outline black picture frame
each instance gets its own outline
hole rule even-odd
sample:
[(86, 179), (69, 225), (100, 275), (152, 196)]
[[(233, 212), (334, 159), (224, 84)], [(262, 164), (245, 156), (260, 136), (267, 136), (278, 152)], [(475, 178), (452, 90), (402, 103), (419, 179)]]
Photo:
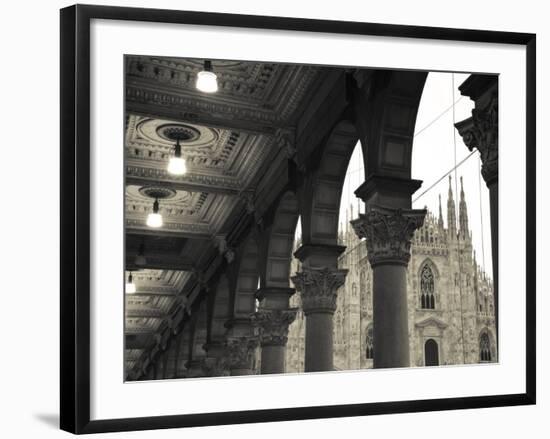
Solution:
[[(535, 34), (322, 20), (119, 7), (76, 5), (61, 10), (61, 64), (61, 127), (60, 167), (61, 171), (61, 244), (61, 276), (60, 422), (61, 429), (77, 434), (120, 431), (246, 423), (411, 412), (416, 412), (536, 404), (536, 322), (535, 318), (536, 266), (536, 176), (535, 172), (536, 100), (536, 38)], [(515, 394), (376, 403), (338, 405), (216, 413), (188, 414), (120, 419), (90, 420), (90, 151), (90, 22), (94, 19), (170, 23), (347, 34), (510, 44), (526, 46), (526, 143), (527, 147), (526, 248), (526, 392)]]

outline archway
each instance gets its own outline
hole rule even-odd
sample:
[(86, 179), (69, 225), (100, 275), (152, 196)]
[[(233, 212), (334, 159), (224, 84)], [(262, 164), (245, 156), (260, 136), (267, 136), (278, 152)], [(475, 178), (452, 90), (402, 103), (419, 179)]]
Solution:
[(428, 339), (425, 343), (424, 350), (425, 366), (439, 366), (439, 350), (438, 345), (436, 341), (432, 339)]

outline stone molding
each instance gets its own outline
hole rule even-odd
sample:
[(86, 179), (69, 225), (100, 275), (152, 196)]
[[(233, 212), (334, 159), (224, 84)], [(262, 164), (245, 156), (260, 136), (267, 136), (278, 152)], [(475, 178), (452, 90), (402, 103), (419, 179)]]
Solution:
[(289, 325), (295, 320), (297, 313), (297, 308), (292, 308), (290, 309), (260, 309), (253, 315), (252, 320), (259, 328), (260, 346), (285, 346), (288, 340)]
[(373, 205), (365, 214), (360, 214), (359, 218), (350, 222), (359, 239), (366, 238), (366, 242), (369, 261), (372, 267), (381, 264), (397, 264), (407, 266), (411, 255), (411, 243), (415, 230), (422, 226), (427, 212), (425, 209), (391, 209)]
[(344, 283), (348, 270), (342, 269), (331, 269), (324, 267), (320, 268), (302, 267), (302, 271), (297, 273), (291, 279), (297, 289), (301, 294), (302, 307), (306, 315), (312, 312), (328, 312), (333, 313), (336, 309), (337, 295), (337, 291)]

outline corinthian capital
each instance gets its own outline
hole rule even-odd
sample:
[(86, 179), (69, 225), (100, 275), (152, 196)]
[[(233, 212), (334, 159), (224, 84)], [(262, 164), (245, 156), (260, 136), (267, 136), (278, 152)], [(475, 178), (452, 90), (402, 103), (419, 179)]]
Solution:
[(289, 325), (295, 320), (297, 312), (297, 308), (293, 308), (291, 309), (261, 309), (256, 312), (252, 318), (252, 320), (259, 326), (260, 344), (263, 346), (274, 345), (283, 346), (287, 345)]
[(252, 369), (255, 349), (258, 345), (258, 341), (256, 337), (246, 336), (241, 337), (232, 337), (227, 340), (227, 355), (228, 367), (231, 369)]
[(388, 263), (407, 265), (410, 259), (411, 240), (416, 229), (421, 228), (427, 210), (397, 209), (390, 209), (377, 206), (372, 206), (366, 214), (361, 214), (358, 219), (351, 221), (351, 225), (359, 238), (366, 238), (366, 242), (369, 261), (373, 267), (379, 264)]
[(491, 97), (488, 104), (482, 109), (477, 109), (472, 110), (472, 117), (458, 123), (454, 124), (468, 149), (471, 151), (475, 148), (479, 151), (482, 163), (481, 173), (488, 186), (498, 179), (498, 97), (496, 91)]
[(302, 272), (298, 272), (291, 279), (297, 289), (301, 294), (302, 307), (305, 313), (317, 311), (332, 312), (336, 311), (337, 292), (338, 288), (344, 284), (348, 270), (339, 269), (302, 267)]

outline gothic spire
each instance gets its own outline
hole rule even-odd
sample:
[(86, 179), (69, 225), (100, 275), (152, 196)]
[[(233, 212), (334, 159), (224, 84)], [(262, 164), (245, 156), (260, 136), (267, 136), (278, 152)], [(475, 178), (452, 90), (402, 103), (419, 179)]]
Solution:
[(467, 208), (463, 186), (463, 179), (461, 175), (460, 179), (461, 191), (460, 195), (459, 214), (459, 218), (460, 232), (461, 236), (465, 239), (469, 237), (468, 218)]
[(439, 211), (438, 226), (441, 231), (444, 227), (443, 217), (442, 214), (441, 195), (440, 193), (439, 196)]
[(447, 211), (448, 209), (447, 217), (449, 233), (450, 237), (456, 239), (456, 216), (455, 205), (453, 197), (452, 184), (452, 178), (449, 174), (449, 188), (448, 192)]

